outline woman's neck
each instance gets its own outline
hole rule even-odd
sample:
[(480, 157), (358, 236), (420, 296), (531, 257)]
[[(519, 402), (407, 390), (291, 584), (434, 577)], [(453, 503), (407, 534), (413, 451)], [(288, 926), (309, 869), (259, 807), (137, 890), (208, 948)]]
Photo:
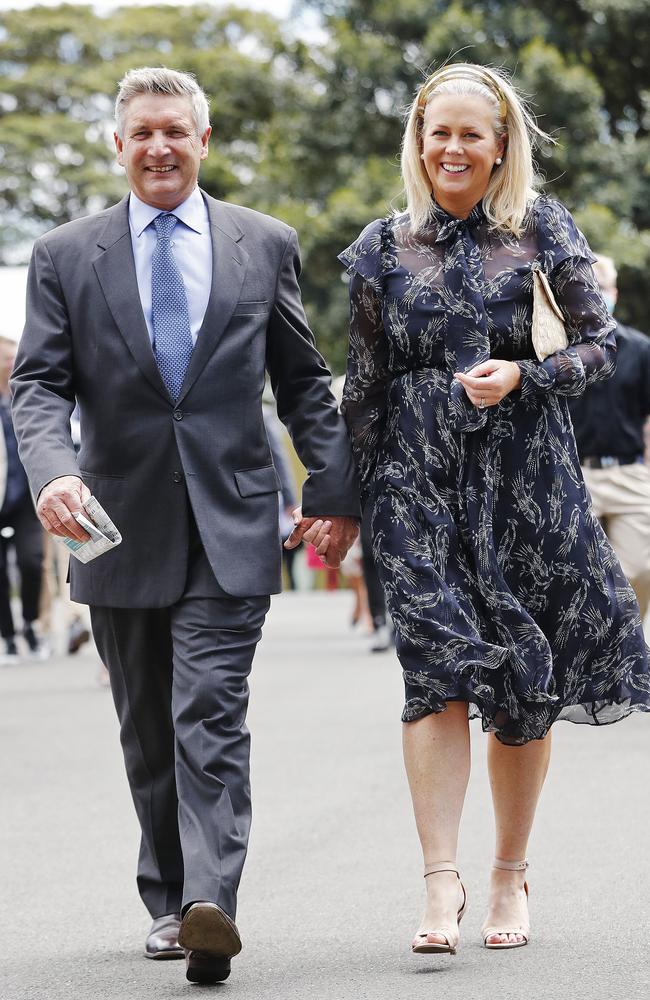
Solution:
[(460, 219), (465, 219), (468, 217), (479, 202), (473, 202), (469, 205), (466, 201), (462, 202), (454, 200), (450, 201), (449, 199), (443, 197), (439, 198), (434, 195), (436, 203), (441, 208), (450, 215)]

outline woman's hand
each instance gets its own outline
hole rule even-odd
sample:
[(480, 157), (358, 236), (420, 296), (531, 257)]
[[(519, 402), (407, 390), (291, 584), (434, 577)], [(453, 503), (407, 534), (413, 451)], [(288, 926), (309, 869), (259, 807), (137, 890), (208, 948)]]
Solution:
[(467, 395), (471, 402), (479, 408), (495, 406), (510, 393), (519, 387), (521, 382), (521, 372), (516, 362), (496, 359), (491, 359), (477, 366), (466, 373), (457, 372), (453, 375), (464, 387)]
[(293, 512), (295, 528), (284, 544), (285, 549), (294, 549), (302, 541), (312, 543), (324, 566), (338, 568), (358, 534), (360, 524), (356, 518), (344, 516), (333, 516), (329, 518), (303, 517), (299, 506)]

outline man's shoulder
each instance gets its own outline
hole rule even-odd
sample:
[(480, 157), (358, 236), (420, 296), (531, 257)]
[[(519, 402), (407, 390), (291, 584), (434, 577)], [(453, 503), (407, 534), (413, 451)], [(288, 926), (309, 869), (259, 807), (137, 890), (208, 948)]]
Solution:
[(650, 352), (650, 337), (646, 334), (632, 327), (619, 323), (617, 325), (616, 336), (619, 341), (624, 343), (626, 342), (642, 351)]
[(206, 195), (208, 205), (213, 208), (217, 222), (220, 214), (224, 215), (237, 225), (243, 233), (255, 236), (256, 234), (276, 236), (286, 241), (292, 231), (292, 227), (277, 218), (250, 208), (233, 203), (219, 200)]
[(43, 243), (50, 249), (56, 249), (71, 244), (77, 245), (89, 239), (95, 240), (106, 227), (108, 221), (114, 213), (120, 209), (122, 202), (95, 213), (69, 221), (43, 234), (37, 242)]

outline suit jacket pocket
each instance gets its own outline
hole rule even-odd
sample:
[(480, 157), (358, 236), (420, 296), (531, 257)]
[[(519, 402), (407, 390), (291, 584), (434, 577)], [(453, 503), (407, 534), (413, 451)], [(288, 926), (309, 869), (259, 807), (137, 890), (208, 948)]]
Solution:
[(268, 311), (268, 300), (252, 300), (250, 301), (239, 301), (233, 311), (232, 316), (251, 315), (255, 315), (266, 314)]
[(104, 500), (116, 501), (122, 498), (125, 487), (126, 477), (122, 476), (107, 474), (98, 474), (80, 469), (79, 474), (85, 484), (103, 505)]
[(270, 465), (262, 468), (235, 471), (234, 476), (237, 487), (241, 497), (246, 497), (268, 493), (278, 492), (281, 488), (278, 476), (274, 466)]

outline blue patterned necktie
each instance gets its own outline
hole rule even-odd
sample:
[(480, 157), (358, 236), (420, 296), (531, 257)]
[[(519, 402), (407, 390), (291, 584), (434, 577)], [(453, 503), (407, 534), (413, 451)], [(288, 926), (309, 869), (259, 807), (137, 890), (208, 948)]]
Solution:
[(174, 401), (178, 399), (193, 349), (187, 296), (181, 273), (174, 258), (171, 236), (178, 219), (172, 213), (162, 213), (153, 220), (157, 236), (157, 243), (152, 256), (152, 318), (154, 337), (154, 353), (165, 385)]

